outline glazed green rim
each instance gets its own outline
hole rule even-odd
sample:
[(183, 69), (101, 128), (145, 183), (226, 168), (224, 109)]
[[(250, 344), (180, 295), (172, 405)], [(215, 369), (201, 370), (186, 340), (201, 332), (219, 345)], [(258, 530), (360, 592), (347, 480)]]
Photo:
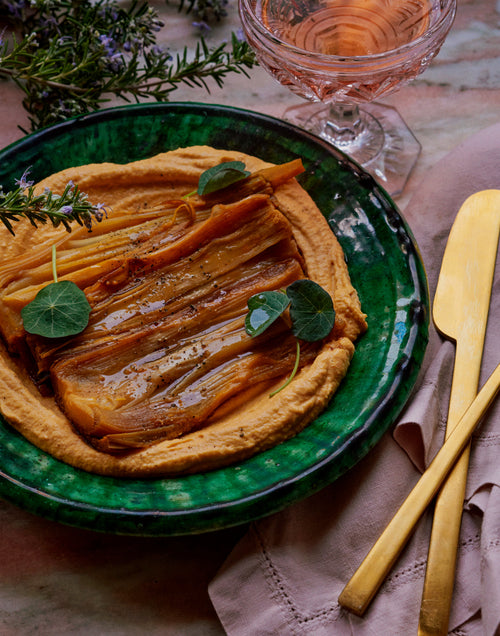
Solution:
[(278, 164), (301, 156), (306, 170), (299, 180), (318, 205), (342, 245), (352, 279), (368, 317), (369, 329), (358, 342), (349, 372), (325, 412), (296, 437), (234, 466), (197, 475), (160, 479), (119, 479), (95, 475), (68, 466), (33, 446), (0, 418), (0, 496), (40, 516), (75, 526), (114, 533), (148, 536), (193, 534), (235, 526), (274, 513), (332, 483), (368, 453), (397, 419), (415, 384), (428, 340), (429, 302), (425, 272), (411, 231), (389, 196), (364, 170), (330, 145), (316, 137), (276, 118), (233, 107), (192, 103), (166, 103), (116, 107), (76, 118), (27, 136), (0, 151), (0, 182), (6, 191), (29, 165), (35, 181), (65, 167), (104, 161), (123, 163), (144, 158), (178, 147), (207, 144), (217, 148), (242, 151)]

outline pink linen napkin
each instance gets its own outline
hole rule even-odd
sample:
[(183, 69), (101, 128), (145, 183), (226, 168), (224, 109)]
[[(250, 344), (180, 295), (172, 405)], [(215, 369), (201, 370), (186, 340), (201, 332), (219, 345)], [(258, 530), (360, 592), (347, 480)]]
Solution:
[[(417, 388), (394, 429), (388, 433), (368, 456), (333, 484), (314, 495), (273, 516), (252, 524), (209, 587), (210, 597), (228, 636), (315, 635), (396, 636), (416, 634), (432, 516), (428, 510), (410, 541), (363, 617), (356, 617), (339, 606), (337, 599), (343, 588), (420, 476), (420, 471), (430, 462), (444, 436), (454, 357), (454, 344), (440, 338), (433, 329)], [(458, 557), (455, 589), (449, 630), (457, 636), (493, 636), (500, 631), (500, 406), (498, 399), (474, 437)], [(463, 201), (472, 193), (487, 188), (500, 189), (500, 123), (470, 138), (438, 163), (417, 188), (404, 213), (416, 237), (427, 270), (431, 296), (433, 298), (445, 245), (454, 219)], [(500, 360), (500, 263), (497, 264), (483, 363), (481, 385)]]

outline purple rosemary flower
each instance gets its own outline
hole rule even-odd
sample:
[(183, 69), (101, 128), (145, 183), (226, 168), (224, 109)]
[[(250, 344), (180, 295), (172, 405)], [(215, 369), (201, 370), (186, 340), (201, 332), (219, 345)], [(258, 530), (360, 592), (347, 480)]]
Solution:
[(104, 203), (99, 203), (93, 207), (94, 216), (97, 222), (99, 222), (103, 220), (103, 218), (107, 217), (107, 210)]
[(107, 67), (114, 72), (119, 72), (124, 65), (124, 61), (122, 56), (118, 49), (118, 44), (111, 35), (100, 34), (99, 41), (104, 48), (106, 59)]
[(107, 55), (109, 56), (114, 54), (116, 51), (116, 43), (114, 39), (110, 35), (101, 34), (98, 39), (103, 46)]
[(172, 60), (172, 56), (166, 47), (161, 45), (155, 45), (150, 48), (150, 53), (155, 57), (166, 62), (167, 61)]
[(24, 172), (20, 179), (15, 179), (15, 184), (21, 188), (24, 189), (31, 187), (34, 183), (34, 181), (29, 181), (27, 178), (31, 170), (31, 168), (27, 168)]
[(204, 21), (200, 21), (198, 22), (193, 22), (192, 25), (196, 28), (198, 29), (201, 34), (206, 34), (211, 31), (211, 27), (205, 22)]

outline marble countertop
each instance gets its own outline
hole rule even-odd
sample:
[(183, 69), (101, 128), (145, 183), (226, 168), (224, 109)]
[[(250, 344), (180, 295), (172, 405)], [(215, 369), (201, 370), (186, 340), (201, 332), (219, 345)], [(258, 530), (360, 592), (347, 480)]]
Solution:
[[(33, 516), (4, 501), (0, 501), (0, 633), (5, 636), (86, 634), (105, 635), (174, 634), (209, 636), (224, 633), (207, 595), (207, 585), (244, 530), (237, 528), (199, 536), (155, 539), (116, 537), (68, 527)], [(384, 101), (397, 108), (422, 145), (422, 153), (405, 189), (395, 202), (403, 212), (417, 186), (438, 160), (472, 134), (500, 121), (500, 0), (459, 0), (456, 20), (448, 39), (429, 69), (415, 81)], [(223, 88), (212, 87), (209, 94), (203, 89), (183, 87), (172, 93), (172, 101), (195, 101), (237, 106), (279, 117), (287, 106), (300, 103), (300, 99), (279, 85), (260, 68), (251, 71), (251, 80), (242, 75), (229, 76)], [(27, 127), (27, 117), (22, 108), (22, 92), (12, 84), (0, 81), (0, 148), (22, 137), (20, 127)], [(173, 51), (182, 49), (185, 43), (194, 46), (196, 32), (190, 18), (159, 2), (152, 2), (161, 12), (167, 26), (162, 37)], [(215, 45), (239, 26), (236, 4), (230, 0), (227, 19), (207, 35), (208, 45)]]

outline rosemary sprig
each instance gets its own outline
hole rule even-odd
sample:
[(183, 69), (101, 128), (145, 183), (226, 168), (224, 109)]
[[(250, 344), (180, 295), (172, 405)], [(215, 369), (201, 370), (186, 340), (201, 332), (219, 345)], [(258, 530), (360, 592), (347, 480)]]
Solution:
[(92, 204), (87, 199), (87, 195), (79, 190), (78, 186), (69, 181), (64, 191), (60, 196), (47, 189), (41, 194), (35, 194), (33, 182), (28, 180), (29, 169), (16, 182), (17, 187), (9, 192), (4, 193), (0, 185), (0, 221), (5, 225), (12, 235), (16, 235), (12, 224), (26, 218), (34, 227), (49, 222), (55, 227), (63, 225), (67, 231), (71, 231), (71, 224), (75, 222), (86, 227), (90, 230), (93, 222), (100, 222), (106, 215), (106, 207), (102, 204)]
[[(201, 36), (193, 55), (185, 47), (182, 53), (172, 57), (168, 49), (157, 45), (157, 34), (164, 26), (155, 10), (146, 3), (133, 0), (127, 8), (113, 0), (82, 0), (78, 2), (46, 0), (0, 0), (0, 21), (7, 21), (11, 30), (0, 31), (0, 78), (13, 80), (25, 93), (23, 104), (29, 115), (32, 131), (69, 117), (97, 110), (114, 96), (131, 102), (142, 100), (168, 101), (171, 93), (181, 84), (209, 88), (208, 80), (212, 80), (220, 87), (229, 73), (246, 73), (256, 62), (251, 48), (234, 33), (230, 41), (211, 48)], [(219, 19), (224, 13), (224, 0), (197, 0), (196, 14), (205, 20), (210, 12)], [(195, 4), (190, 0), (190, 11)]]

